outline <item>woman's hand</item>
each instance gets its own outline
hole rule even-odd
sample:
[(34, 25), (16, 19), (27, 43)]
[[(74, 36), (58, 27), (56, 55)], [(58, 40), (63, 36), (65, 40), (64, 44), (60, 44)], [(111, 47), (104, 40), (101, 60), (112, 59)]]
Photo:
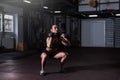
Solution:
[(65, 37), (65, 34), (61, 34), (61, 40), (62, 44), (66, 46), (70, 46), (71, 44), (69, 40)]

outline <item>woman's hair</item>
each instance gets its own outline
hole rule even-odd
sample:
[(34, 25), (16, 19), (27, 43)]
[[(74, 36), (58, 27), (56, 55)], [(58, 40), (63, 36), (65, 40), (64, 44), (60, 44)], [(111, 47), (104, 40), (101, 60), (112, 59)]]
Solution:
[(59, 26), (55, 24), (51, 26), (51, 30), (54, 26), (58, 27)]

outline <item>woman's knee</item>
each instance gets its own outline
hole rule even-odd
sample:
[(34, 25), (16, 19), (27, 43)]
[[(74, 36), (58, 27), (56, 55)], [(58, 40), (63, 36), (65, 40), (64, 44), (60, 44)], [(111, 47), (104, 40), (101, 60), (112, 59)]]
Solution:
[(64, 56), (62, 57), (66, 58), (68, 56), (67, 53), (64, 53)]
[(41, 58), (46, 58), (47, 56), (47, 54), (46, 53), (42, 53), (41, 56)]
[(66, 58), (68, 56), (66, 52), (62, 52), (61, 54), (61, 58), (62, 57)]

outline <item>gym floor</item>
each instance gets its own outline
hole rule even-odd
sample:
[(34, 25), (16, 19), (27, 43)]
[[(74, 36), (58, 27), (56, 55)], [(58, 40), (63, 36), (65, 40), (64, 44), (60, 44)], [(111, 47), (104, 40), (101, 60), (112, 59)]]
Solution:
[[(30, 52), (29, 50), (29, 53), (33, 53), (33, 54), (19, 58), (9, 59), (11, 58), (6, 59), (2, 59), (0, 63), (0, 80), (120, 80), (120, 49), (114, 48), (71, 48), (69, 52), (70, 54), (64, 66), (65, 70), (65, 73), (58, 73), (59, 69), (59, 60), (49, 59), (47, 59), (47, 63), (45, 69), (47, 73), (45, 76), (41, 76), (39, 75), (40, 67), (40, 59), (39, 57), (40, 53), (38, 52)], [(18, 52), (20, 53), (22, 54), (23, 52)], [(17, 52), (13, 54), (17, 54)], [(4, 54), (6, 53), (1, 53)]]

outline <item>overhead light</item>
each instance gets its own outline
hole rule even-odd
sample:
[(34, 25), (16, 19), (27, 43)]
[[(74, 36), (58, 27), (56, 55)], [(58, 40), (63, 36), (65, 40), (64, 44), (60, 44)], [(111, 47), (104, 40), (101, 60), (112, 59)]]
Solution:
[(48, 7), (47, 6), (43, 6), (44, 9), (48, 9)]
[(98, 17), (98, 15), (89, 15), (89, 17)]
[(28, 0), (24, 0), (25, 3), (30, 3), (32, 2)]
[(54, 11), (54, 13), (61, 13), (61, 11)]
[(120, 14), (115, 14), (115, 16), (120, 16)]

